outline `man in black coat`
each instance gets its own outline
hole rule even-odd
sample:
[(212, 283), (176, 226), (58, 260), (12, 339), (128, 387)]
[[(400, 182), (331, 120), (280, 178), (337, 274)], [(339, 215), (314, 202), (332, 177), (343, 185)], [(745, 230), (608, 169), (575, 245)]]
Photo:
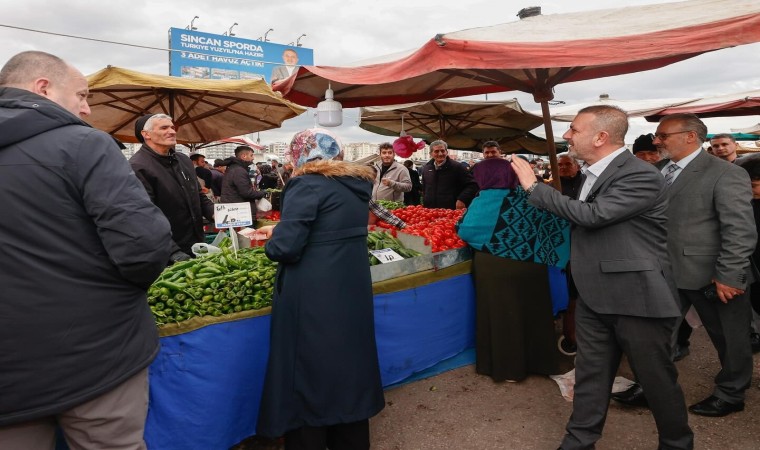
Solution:
[(414, 163), (410, 160), (406, 160), (403, 164), (407, 169), (412, 183), (412, 189), (408, 192), (404, 192), (404, 205), (419, 205), (420, 203), (421, 190), (422, 186), (421, 185), (420, 176), (418, 172), (414, 167)]
[(135, 174), (142, 183), (154, 204), (159, 207), (171, 224), (173, 244), (170, 262), (185, 260), (191, 258), (191, 248), (194, 243), (204, 242), (203, 217), (213, 222), (213, 204), (209, 198), (202, 193), (190, 157), (175, 150), (176, 140), (176, 131), (171, 117), (164, 114), (155, 114), (141, 117), (135, 123), (136, 137), (144, 144), (129, 161)]
[(257, 208), (255, 201), (264, 198), (268, 197), (267, 192), (254, 189), (253, 184), (249, 176), (248, 169), (253, 160), (253, 150), (247, 146), (240, 146), (235, 149), (235, 156), (228, 159), (227, 167), (222, 182), (222, 188), (221, 203), (231, 203), (250, 202), (252, 216), (256, 217)]
[(7, 212), (0, 217), (0, 249), (6, 263), (0, 273), (0, 445), (4, 449), (53, 448), (56, 426), (61, 428), (71, 448), (144, 448), (143, 431), (147, 413), (148, 387), (147, 368), (159, 351), (158, 333), (146, 299), (146, 290), (164, 268), (170, 253), (170, 225), (159, 209), (152, 204), (112, 137), (81, 120), (89, 114), (87, 80), (80, 72), (56, 56), (30, 50), (11, 57), (0, 72), (0, 197)]
[(431, 143), (430, 148), (431, 160), (422, 167), (422, 179), (424, 196), (423, 203), (426, 208), (462, 209), (467, 207), (478, 192), (478, 186), (470, 172), (460, 163), (451, 160), (448, 156), (448, 147), (446, 141), (438, 140)]

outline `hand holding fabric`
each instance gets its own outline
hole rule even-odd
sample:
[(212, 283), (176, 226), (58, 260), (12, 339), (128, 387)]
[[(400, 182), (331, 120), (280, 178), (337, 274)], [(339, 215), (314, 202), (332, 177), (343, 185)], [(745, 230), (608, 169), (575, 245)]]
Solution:
[(520, 183), (523, 189), (527, 190), (532, 184), (536, 182), (536, 177), (529, 163), (520, 157), (516, 157), (511, 160), (512, 167), (517, 175)]

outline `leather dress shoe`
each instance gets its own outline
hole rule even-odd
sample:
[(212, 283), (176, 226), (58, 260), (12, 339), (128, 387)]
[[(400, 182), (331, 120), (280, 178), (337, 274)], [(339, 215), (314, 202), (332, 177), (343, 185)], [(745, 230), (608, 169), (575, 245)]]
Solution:
[(730, 403), (714, 396), (711, 396), (706, 399), (689, 407), (688, 410), (693, 413), (699, 415), (713, 417), (722, 417), (734, 412), (743, 411), (744, 409), (744, 402), (734, 403)]
[(624, 405), (638, 407), (648, 407), (648, 403), (645, 396), (643, 389), (638, 383), (634, 383), (627, 390), (611, 394), (612, 399)]
[(677, 344), (675, 347), (673, 354), (673, 361), (675, 362), (679, 361), (683, 359), (690, 354), (690, 351), (689, 346), (684, 346)]

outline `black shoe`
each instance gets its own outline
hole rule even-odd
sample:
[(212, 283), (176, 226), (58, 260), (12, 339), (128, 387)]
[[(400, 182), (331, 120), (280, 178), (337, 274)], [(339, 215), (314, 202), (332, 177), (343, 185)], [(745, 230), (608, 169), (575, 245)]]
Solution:
[(679, 344), (676, 344), (673, 354), (673, 361), (675, 362), (679, 361), (683, 359), (690, 354), (690, 351), (689, 346), (683, 346)]
[(610, 394), (612, 399), (624, 405), (638, 407), (648, 407), (648, 404), (642, 388), (639, 383), (635, 383), (625, 391)]
[(756, 353), (760, 352), (760, 334), (758, 333), (752, 333), (751, 332), (750, 337), (751, 346), (753, 354)]
[(744, 402), (732, 403), (727, 402), (714, 396), (711, 396), (706, 399), (689, 407), (688, 410), (693, 413), (698, 415), (714, 417), (722, 417), (734, 412), (743, 411), (744, 409)]

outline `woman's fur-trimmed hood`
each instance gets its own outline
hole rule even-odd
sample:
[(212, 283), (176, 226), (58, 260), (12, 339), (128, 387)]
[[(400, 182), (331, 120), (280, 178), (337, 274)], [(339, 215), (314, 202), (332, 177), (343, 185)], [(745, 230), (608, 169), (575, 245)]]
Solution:
[(372, 168), (362, 165), (343, 161), (329, 160), (317, 160), (309, 162), (294, 170), (294, 176), (309, 174), (316, 174), (328, 177), (340, 177), (344, 176), (358, 178), (371, 182), (376, 178)]

